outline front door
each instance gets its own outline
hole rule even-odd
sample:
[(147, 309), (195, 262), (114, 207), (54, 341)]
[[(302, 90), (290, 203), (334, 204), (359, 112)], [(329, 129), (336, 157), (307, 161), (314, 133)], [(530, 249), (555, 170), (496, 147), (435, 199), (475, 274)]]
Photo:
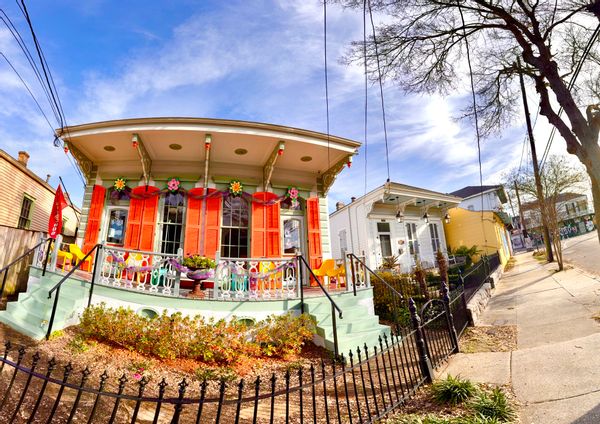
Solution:
[(292, 256), (298, 253), (305, 252), (305, 242), (303, 216), (282, 216), (282, 245), (283, 247), (282, 252), (284, 256)]
[(169, 254), (176, 254), (179, 248), (183, 248), (183, 240), (184, 230), (183, 232), (185, 206), (184, 202), (185, 200), (183, 194), (179, 193), (168, 193), (164, 198), (160, 216), (161, 220), (159, 223), (159, 232), (160, 236), (159, 243), (159, 252)]

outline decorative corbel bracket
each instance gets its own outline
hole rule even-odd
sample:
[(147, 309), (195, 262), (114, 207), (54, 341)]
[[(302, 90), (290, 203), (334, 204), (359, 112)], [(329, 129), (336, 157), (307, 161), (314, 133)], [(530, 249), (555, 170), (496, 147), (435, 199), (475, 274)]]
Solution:
[(143, 174), (144, 181), (147, 186), (151, 177), (151, 173), (152, 161), (142, 141), (141, 137), (136, 133), (132, 133), (132, 144), (138, 153), (141, 162)]
[(271, 182), (271, 179), (277, 159), (277, 158), (283, 154), (285, 147), (285, 142), (280, 140), (275, 147), (263, 168), (263, 187), (264, 191), (267, 191), (269, 186)]
[(351, 162), (352, 155), (348, 155), (343, 158), (330, 168), (322, 174), (317, 177), (317, 185), (318, 191), (321, 196), (326, 196), (329, 190), (335, 181), (336, 177), (347, 164)]
[(68, 148), (72, 155), (75, 159), (87, 181), (89, 182), (92, 173), (93, 163), (86, 155), (77, 148), (71, 143), (64, 141), (65, 148)]

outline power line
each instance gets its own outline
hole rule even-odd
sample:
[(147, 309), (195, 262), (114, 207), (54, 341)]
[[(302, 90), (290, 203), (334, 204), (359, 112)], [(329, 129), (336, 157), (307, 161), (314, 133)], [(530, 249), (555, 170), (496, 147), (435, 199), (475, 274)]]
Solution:
[(367, 191), (368, 171), (368, 71), (367, 58), (366, 21), (367, 0), (363, 0), (363, 46), (364, 68), (364, 147), (364, 194), (366, 195)]
[[(569, 91), (571, 91), (579, 74), (588, 55), (591, 50), (592, 45), (596, 42), (600, 34), (600, 23), (590, 38), (578, 63), (575, 70), (573, 75), (567, 87)], [(543, 168), (545, 162), (549, 154), (550, 149), (556, 133), (556, 127), (553, 126), (543, 154), (540, 163), (540, 168)], [(558, 116), (562, 115), (563, 109), (561, 106), (558, 112)]]
[(54, 129), (45, 113), (34, 95), (24, 80), (8, 58), (3, 54), (5, 53), (0, 52), (0, 56), (2, 56), (7, 63), (17, 76), (30, 95), (48, 124), (48, 125), (53, 133)]
[(327, 56), (327, 1), (323, 1), (323, 17), (324, 49), (324, 64), (325, 88), (326, 110), (326, 119), (327, 141), (327, 154), (328, 168), (332, 167), (331, 166), (330, 157), (330, 128), (329, 105), (328, 75)]
[(370, 0), (367, 0), (368, 9), (371, 23), (373, 40), (375, 51), (378, 74), (378, 79), (380, 91), (382, 114), (384, 134), (385, 144), (386, 159), (387, 175), (387, 181), (390, 182), (390, 174), (389, 155), (388, 138), (387, 133), (386, 118), (384, 97), (382, 77), (378, 48), (375, 27), (373, 19), (372, 10)]

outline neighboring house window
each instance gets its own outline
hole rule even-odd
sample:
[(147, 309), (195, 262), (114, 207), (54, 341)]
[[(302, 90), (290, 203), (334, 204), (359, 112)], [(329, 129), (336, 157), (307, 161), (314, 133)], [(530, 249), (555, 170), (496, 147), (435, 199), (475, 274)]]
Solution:
[(411, 256), (418, 256), (420, 252), (416, 225), (415, 223), (406, 223), (406, 232), (407, 232), (409, 252)]
[(165, 197), (163, 208), (161, 227), (162, 225), (161, 253), (172, 254), (176, 254), (179, 248), (183, 246), (183, 228), (185, 207), (183, 194), (179, 193), (168, 193)]
[(441, 244), (438, 231), (438, 225), (434, 223), (430, 223), (429, 225), (429, 229), (431, 240), (432, 248), (435, 255), (438, 250), (441, 250)]
[(392, 256), (391, 242), (390, 225), (389, 223), (378, 222), (377, 227), (380, 243), (382, 257), (388, 257)]
[(221, 256), (227, 258), (244, 258), (248, 257), (249, 231), (249, 208), (247, 202), (240, 197), (232, 197), (231, 196), (223, 198), (223, 212), (221, 246)]
[(21, 210), (19, 216), (18, 224), (18, 228), (23, 229), (29, 229), (31, 222), (31, 214), (32, 212), (34, 199), (26, 195), (24, 195), (21, 206)]

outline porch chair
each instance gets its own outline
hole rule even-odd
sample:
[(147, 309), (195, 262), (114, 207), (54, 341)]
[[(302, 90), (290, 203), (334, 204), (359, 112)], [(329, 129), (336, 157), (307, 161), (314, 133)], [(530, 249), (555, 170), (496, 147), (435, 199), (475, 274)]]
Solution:
[(314, 274), (318, 277), (322, 277), (327, 280), (323, 283), (329, 287), (331, 283), (331, 278), (339, 277), (340, 271), (336, 266), (335, 259), (327, 259), (322, 262), (321, 266), (317, 269), (313, 270)]
[[(69, 250), (70, 252), (73, 256), (77, 265), (80, 262), (84, 259), (85, 255), (81, 250), (76, 244), (69, 244)], [(91, 269), (91, 265), (92, 257), (90, 254), (85, 260), (84, 266), (86, 267), (85, 270), (90, 271)]]
[[(57, 266), (59, 266), (60, 265), (63, 271), (68, 271), (72, 268), (73, 256), (70, 252), (64, 251), (59, 249), (57, 253)], [(52, 251), (54, 247), (53, 244), (50, 249)]]

